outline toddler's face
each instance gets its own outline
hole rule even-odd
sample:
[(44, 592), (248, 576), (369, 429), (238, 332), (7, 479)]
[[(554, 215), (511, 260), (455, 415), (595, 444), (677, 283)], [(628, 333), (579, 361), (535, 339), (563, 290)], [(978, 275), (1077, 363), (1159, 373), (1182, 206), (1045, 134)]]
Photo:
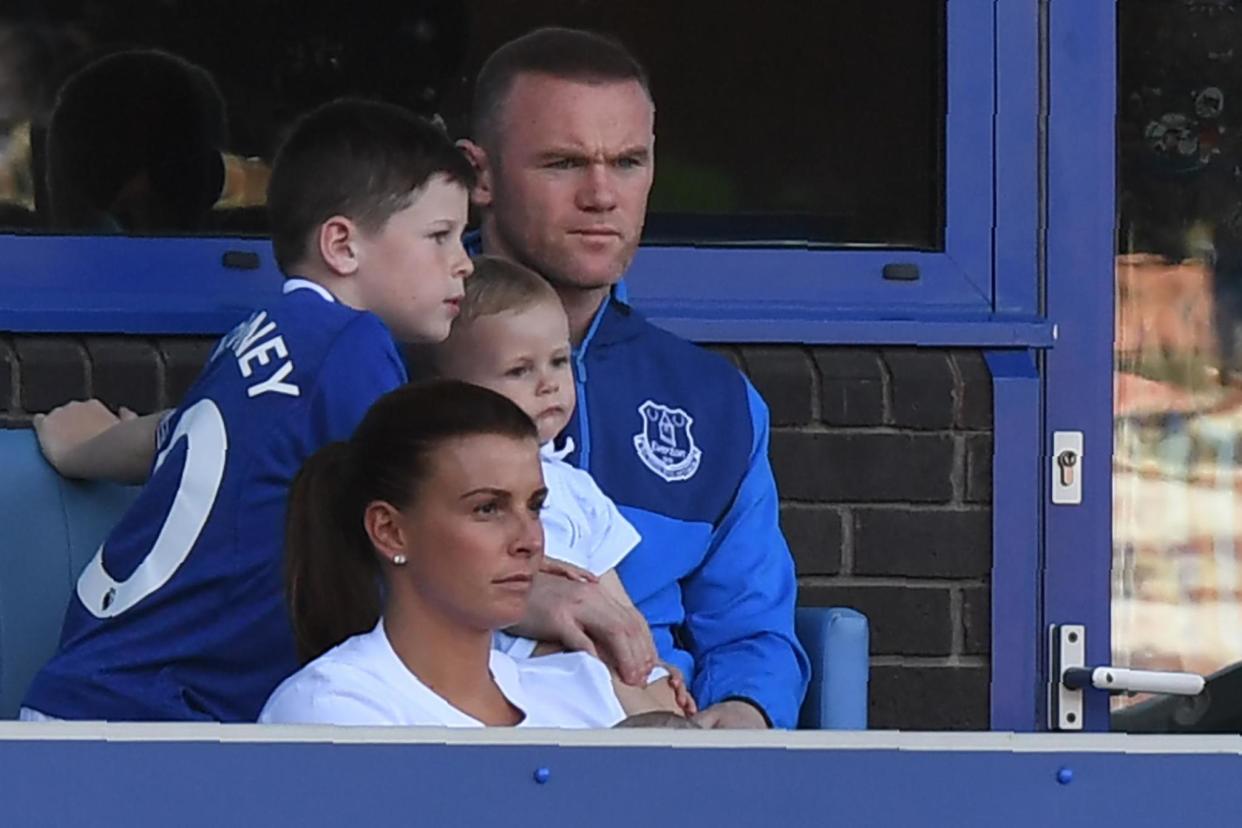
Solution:
[(526, 308), (475, 318), (459, 334), (455, 332), (451, 351), (442, 368), (449, 376), (489, 388), (513, 400), (536, 424), (541, 444), (555, 438), (570, 420), (576, 402), (567, 317), (558, 301), (546, 300)]

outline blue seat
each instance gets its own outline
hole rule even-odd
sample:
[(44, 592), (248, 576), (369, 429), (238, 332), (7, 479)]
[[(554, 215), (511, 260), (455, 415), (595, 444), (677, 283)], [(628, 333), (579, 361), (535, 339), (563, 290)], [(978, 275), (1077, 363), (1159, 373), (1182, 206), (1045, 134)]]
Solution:
[(811, 661), (811, 676), (806, 698), (800, 714), (799, 727), (805, 729), (850, 730), (866, 730), (868, 718), (869, 628), (865, 615), (853, 609), (836, 607), (799, 607), (796, 612), (796, 632)]
[[(0, 560), (0, 719), (15, 717), (29, 682), (57, 646), (64, 612), (78, 575), (136, 495), (138, 488), (102, 483), (83, 483), (64, 479), (46, 464), (30, 429), (0, 430)], [(837, 608), (798, 608), (796, 630), (812, 661), (812, 679), (799, 726), (829, 729), (864, 729), (867, 715), (868, 636), (867, 619), (853, 610)]]

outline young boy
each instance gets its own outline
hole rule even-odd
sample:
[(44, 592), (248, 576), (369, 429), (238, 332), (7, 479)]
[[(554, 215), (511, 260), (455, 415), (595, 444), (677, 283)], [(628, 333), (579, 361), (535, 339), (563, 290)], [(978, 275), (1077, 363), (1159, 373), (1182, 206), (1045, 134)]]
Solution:
[(223, 337), (197, 381), (175, 412), (117, 421), (97, 403), (71, 404), (34, 423), (47, 458), (65, 475), (150, 480), (81, 576), (67, 612), (60, 650), (37, 676), (26, 697), (23, 718), (253, 721), (273, 688), (298, 667), (282, 589), (283, 518), (288, 487), (304, 460), (323, 444), (348, 438), (373, 400), (407, 380), (394, 341), (436, 342), (447, 336), (472, 266), (461, 244), (472, 170), (442, 131), (396, 107), (360, 101), (339, 101), (317, 109), (299, 122), (275, 160), (268, 196), (275, 256), (287, 278), (283, 295)]
[[(562, 459), (572, 450), (571, 442), (558, 450), (553, 443), (573, 414), (576, 400), (567, 315), (555, 291), (544, 279), (523, 266), (496, 257), (482, 256), (476, 257), (473, 274), (467, 282), (459, 316), (447, 340), (426, 350), (436, 374), (480, 385), (510, 397), (535, 422), (539, 435), (544, 481), (548, 491), (541, 518), (544, 528), (545, 572), (598, 582), (616, 601), (634, 607), (614, 569), (639, 542), (641, 536), (587, 473), (572, 466)], [(667, 670), (657, 667), (645, 688), (634, 688), (614, 680), (618, 695), (642, 693), (655, 707), (693, 714), (693, 702), (678, 677), (666, 682)], [(560, 647), (498, 632), (495, 645), (518, 659), (558, 651)]]

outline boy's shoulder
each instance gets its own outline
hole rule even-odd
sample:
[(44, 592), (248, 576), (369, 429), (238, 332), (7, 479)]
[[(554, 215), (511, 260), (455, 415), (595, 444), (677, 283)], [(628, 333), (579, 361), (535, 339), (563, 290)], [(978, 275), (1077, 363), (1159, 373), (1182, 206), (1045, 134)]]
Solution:
[(201, 400), (210, 399), (234, 429), (262, 416), (267, 424), (272, 416), (286, 418), (309, 403), (334, 408), (321, 416), (336, 425), (331, 429), (335, 440), (338, 430), (347, 435), (370, 402), (406, 381), (405, 369), (388, 329), (377, 316), (345, 306), (308, 290), (294, 290), (255, 310), (220, 340), (199, 377), (182, 402), (178, 413)]
[(264, 373), (273, 363), (289, 365), (288, 371), (305, 381), (330, 365), (348, 371), (352, 362), (378, 359), (401, 362), (389, 329), (371, 312), (357, 310), (308, 290), (292, 290), (252, 313), (219, 341), (210, 359), (235, 360), (242, 380)]
[(366, 342), (385, 349), (395, 349), (395, 343), (390, 332), (381, 320), (371, 312), (356, 309), (337, 301), (324, 291), (316, 291), (309, 289), (288, 290), (266, 308), (257, 310), (247, 322), (251, 323), (257, 315), (263, 314), (283, 330), (281, 335), (285, 337), (321, 341), (325, 347), (331, 347), (342, 333), (348, 333), (351, 341)]

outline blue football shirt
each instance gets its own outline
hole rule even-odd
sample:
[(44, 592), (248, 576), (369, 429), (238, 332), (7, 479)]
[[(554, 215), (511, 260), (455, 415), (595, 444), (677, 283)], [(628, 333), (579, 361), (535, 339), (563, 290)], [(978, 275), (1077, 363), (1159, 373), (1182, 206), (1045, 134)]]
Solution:
[(181, 405), (160, 424), (154, 468), (148, 484), (82, 573), (66, 614), (59, 651), (36, 677), (23, 704), (51, 716), (69, 719), (254, 721), (273, 687), (299, 667), (283, 594), (283, 529), (288, 488), (304, 461), (322, 445), (349, 437), (369, 406), (383, 394), (406, 381), (406, 372), (389, 331), (375, 315), (345, 307), (318, 285), (293, 278), (279, 300), (252, 315), (222, 339)]

